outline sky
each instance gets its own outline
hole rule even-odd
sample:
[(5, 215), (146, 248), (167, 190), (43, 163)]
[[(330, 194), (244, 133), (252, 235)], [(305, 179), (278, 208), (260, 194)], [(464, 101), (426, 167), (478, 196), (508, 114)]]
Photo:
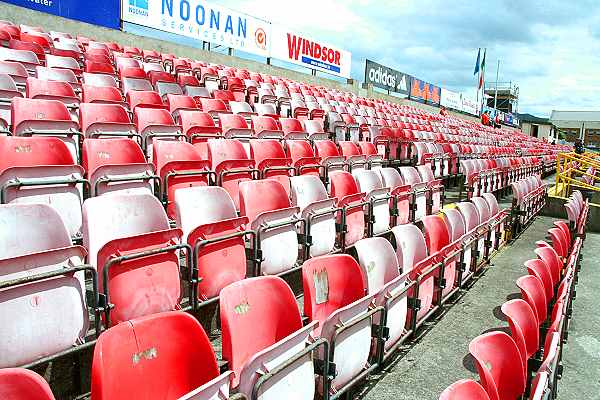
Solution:
[(352, 77), (362, 82), (364, 78), (364, 62), (366, 58), (446, 88), (475, 96), (477, 79), (473, 74), (478, 48), (487, 48), (486, 71), (486, 85), (494, 85), (497, 62), (500, 59), (499, 82), (515, 82), (519, 87), (519, 112), (548, 117), (552, 110), (599, 110), (598, 95), (600, 91), (600, 8), (597, 1), (534, 0), (517, 2), (496, 0), (478, 1), (394, 0), (303, 0), (299, 1), (277, 0), (221, 0), (221, 5), (286, 26), (315, 39), (330, 43), (352, 52)]

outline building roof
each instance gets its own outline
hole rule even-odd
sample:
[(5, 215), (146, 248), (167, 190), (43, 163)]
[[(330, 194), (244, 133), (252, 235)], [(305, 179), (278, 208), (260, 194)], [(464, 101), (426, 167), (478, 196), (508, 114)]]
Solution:
[(600, 111), (561, 111), (553, 110), (550, 117), (550, 121), (567, 121), (590, 122), (600, 122)]
[(550, 125), (551, 124), (548, 118), (544, 118), (535, 116), (531, 114), (525, 113), (521, 114), (517, 114), (521, 122), (527, 122), (539, 124), (546, 124)]

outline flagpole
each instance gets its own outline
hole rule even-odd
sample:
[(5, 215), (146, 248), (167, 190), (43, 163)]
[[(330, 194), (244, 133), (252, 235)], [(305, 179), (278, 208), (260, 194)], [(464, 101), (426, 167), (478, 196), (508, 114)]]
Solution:
[(484, 48), (484, 57), (482, 63), (483, 64), (481, 68), (481, 74), (483, 74), (483, 78), (480, 89), (482, 93), (481, 94), (481, 99), (480, 110), (484, 111), (483, 110), (483, 106), (485, 93), (485, 73), (484, 69), (486, 65), (485, 64), (486, 55), (487, 51), (487, 48)]
[(495, 86), (495, 90), (494, 105), (494, 109), (498, 108), (497, 107), (497, 103), (498, 85), (498, 81), (499, 73), (500, 61), (498, 58), (497, 63), (497, 69)]

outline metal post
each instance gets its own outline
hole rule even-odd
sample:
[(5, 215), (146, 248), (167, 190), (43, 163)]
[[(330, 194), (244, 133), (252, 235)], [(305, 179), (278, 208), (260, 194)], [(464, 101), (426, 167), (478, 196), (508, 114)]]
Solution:
[(499, 73), (500, 61), (498, 58), (497, 65), (497, 69), (495, 85), (495, 90), (494, 105), (494, 109), (498, 108), (497, 107), (497, 103), (498, 85), (498, 81)]

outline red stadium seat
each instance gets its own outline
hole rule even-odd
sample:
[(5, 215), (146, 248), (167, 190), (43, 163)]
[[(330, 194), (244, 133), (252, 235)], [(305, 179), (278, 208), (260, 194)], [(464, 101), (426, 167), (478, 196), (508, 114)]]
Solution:
[[(91, 399), (96, 400), (139, 398), (182, 398), (191, 393), (201, 396), (196, 398), (216, 398), (221, 389), (224, 396), (228, 396), (229, 388), (229, 372), (220, 376), (216, 358), (208, 337), (199, 323), (191, 315), (181, 312), (169, 312), (139, 318), (123, 322), (109, 329), (101, 335), (95, 347), (92, 368)], [(163, 379), (165, 371), (178, 369), (169, 380)]]
[(329, 174), (330, 184), (330, 193), (331, 197), (336, 198), (338, 207), (344, 208), (340, 223), (348, 228), (343, 234), (343, 241), (345, 246), (350, 246), (365, 236), (365, 221), (366, 205), (368, 204), (365, 200), (365, 193), (361, 193), (355, 180), (350, 173), (343, 171), (334, 171)]
[(41, 376), (34, 372), (26, 369), (16, 368), (7, 368), (5, 369), (0, 369), (0, 398), (7, 400), (36, 399), (37, 400), (56, 400), (48, 384)]
[[(232, 284), (222, 290), (220, 298), (220, 310), (223, 339), (223, 358), (228, 361), (229, 366), (234, 373), (233, 387), (239, 386), (239, 391), (249, 397), (256, 393), (260, 396), (278, 398), (289, 398), (297, 396), (304, 398), (312, 398), (315, 394), (315, 384), (313, 362), (310, 352), (304, 351), (309, 335), (316, 324), (310, 324), (304, 327), (292, 290), (280, 277), (259, 277), (249, 279)], [(297, 361), (276, 373), (259, 388), (255, 386), (267, 365), (275, 368), (297, 356)], [(261, 329), (256, 329), (258, 323)]]
[(208, 160), (210, 161), (212, 170), (215, 172), (218, 185), (223, 187), (229, 194), (236, 205), (236, 209), (239, 209), (239, 186), (240, 182), (255, 179), (255, 164), (253, 160), (249, 158), (244, 147), (240, 141), (233, 139), (208, 139)]
[(478, 383), (472, 380), (465, 379), (456, 382), (451, 385), (440, 394), (439, 400), (490, 400), (490, 398), (483, 387)]
[[(328, 255), (312, 258), (304, 263), (302, 269), (304, 296), (304, 315), (308, 317), (310, 321), (319, 321), (319, 326), (315, 331), (323, 338), (331, 341), (332, 345), (331, 352), (336, 368), (336, 373), (332, 379), (330, 391), (336, 391), (348, 384), (351, 380), (359, 375), (367, 365), (371, 347), (371, 318), (365, 315), (369, 312), (369, 305), (373, 300), (372, 296), (365, 296), (365, 283), (359, 264), (349, 255), (342, 254), (338, 255)], [(334, 333), (344, 326), (348, 332), (339, 336)]]
[(477, 337), (470, 342), (469, 349), (471, 355), (475, 358), (476, 364), (481, 382), (491, 400), (511, 400), (516, 399), (522, 396), (525, 390), (526, 382), (526, 374), (523, 368), (519, 351), (515, 343), (506, 333), (500, 332), (491, 332)]
[(167, 214), (172, 221), (176, 218), (175, 202), (175, 193), (178, 189), (183, 188), (208, 185), (213, 181), (209, 161), (203, 158), (196, 147), (187, 142), (166, 140), (155, 140), (153, 143), (153, 163), (156, 171), (161, 180), (161, 185), (163, 198), (162, 199), (167, 208)]
[(539, 325), (543, 324), (546, 320), (547, 316), (547, 302), (542, 282), (536, 277), (532, 275), (527, 275), (517, 279), (516, 283), (520, 290), (523, 298), (529, 305), (534, 312), (537, 321)]
[(127, 191), (146, 191), (153, 192), (151, 182), (154, 176), (154, 169), (152, 165), (147, 163), (140, 146), (134, 140), (125, 138), (97, 139), (88, 138), (84, 141), (82, 154), (82, 165), (86, 172), (86, 176), (90, 183), (90, 195), (95, 196), (110, 192), (122, 190)]
[(285, 273), (295, 268), (299, 253), (298, 249), (299, 245), (296, 229), (298, 207), (292, 207), (287, 193), (281, 183), (272, 179), (264, 179), (253, 181), (243, 181), (239, 183), (240, 215), (248, 218), (252, 230), (257, 232), (255, 241), (256, 245), (255, 251), (260, 251), (262, 258), (256, 262), (255, 276), (264, 275), (272, 275)]
[(523, 371), (528, 372), (528, 360), (532, 358), (539, 349), (539, 325), (534, 311), (526, 301), (520, 299), (516, 299), (507, 302), (502, 305), (501, 309), (508, 320), (511, 331), (511, 335), (517, 346), (523, 362)]

